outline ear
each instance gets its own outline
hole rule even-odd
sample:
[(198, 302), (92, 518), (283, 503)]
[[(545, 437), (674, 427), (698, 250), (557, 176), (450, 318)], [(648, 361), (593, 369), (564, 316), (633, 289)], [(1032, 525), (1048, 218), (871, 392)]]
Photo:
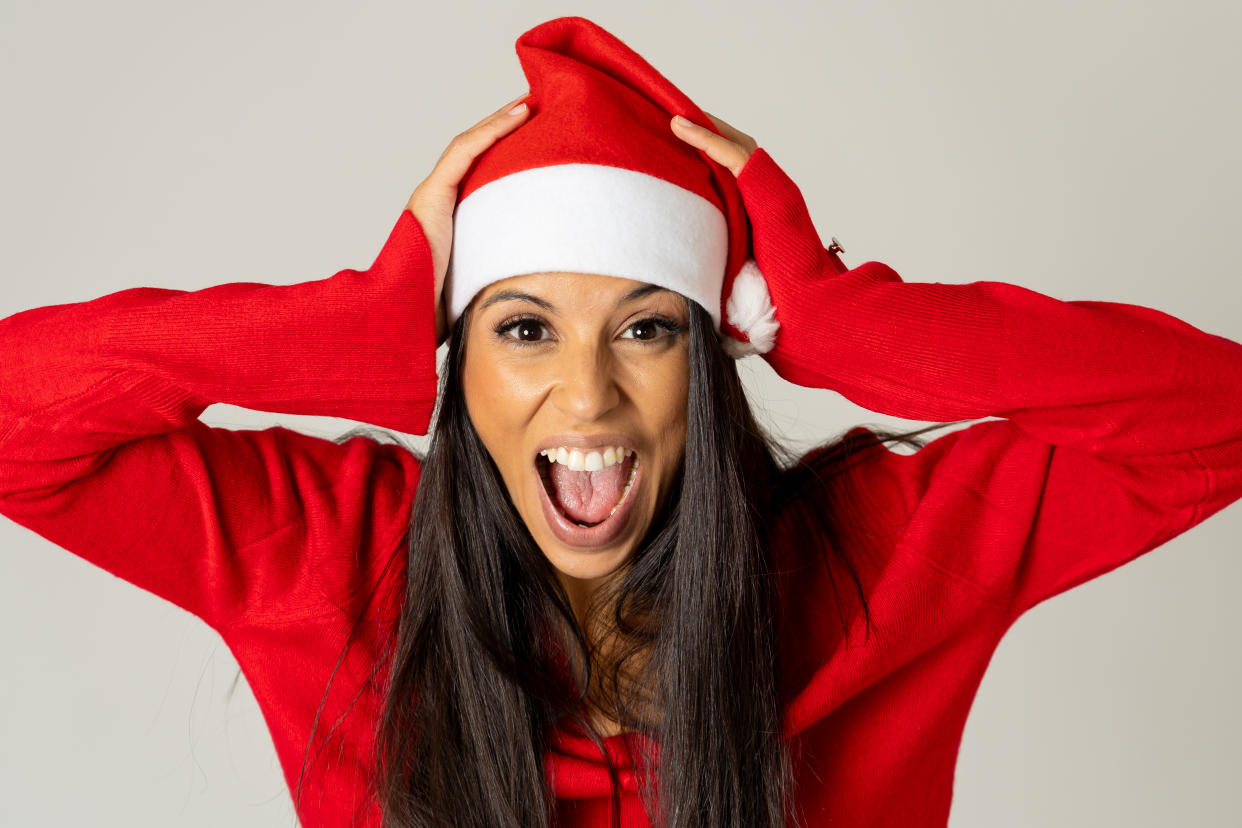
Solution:
[(764, 278), (753, 258), (747, 258), (733, 280), (730, 294), (724, 305), (728, 322), (746, 335), (749, 341), (745, 342), (728, 335), (722, 336), (722, 344), (726, 352), (735, 359), (752, 354), (765, 354), (773, 348), (780, 325), (775, 316), (775, 310)]

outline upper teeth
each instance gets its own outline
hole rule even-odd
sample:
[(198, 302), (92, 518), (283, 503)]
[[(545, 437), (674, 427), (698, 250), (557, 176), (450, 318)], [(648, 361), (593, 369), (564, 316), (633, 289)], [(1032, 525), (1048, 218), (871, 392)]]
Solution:
[(569, 449), (565, 447), (543, 449), (540, 453), (553, 463), (559, 463), (567, 465), (571, 470), (580, 471), (595, 471), (621, 462), (627, 457), (634, 453), (633, 450), (620, 446), (613, 447), (609, 446), (602, 451), (594, 450), (584, 452), (578, 449)]

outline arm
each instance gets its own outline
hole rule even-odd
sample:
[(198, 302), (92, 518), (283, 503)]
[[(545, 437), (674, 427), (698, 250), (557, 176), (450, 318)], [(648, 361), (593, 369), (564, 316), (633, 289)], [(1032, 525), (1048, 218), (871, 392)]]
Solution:
[(246, 621), (284, 620), (315, 611), (325, 600), (343, 604), (368, 580), (400, 537), (419, 472), (417, 460), (401, 447), (359, 437), (341, 444), (278, 427), (240, 432), (208, 427), (196, 419), (214, 401), (279, 413), (341, 416), (410, 433), (426, 433), (436, 391), (432, 264), (427, 240), (409, 209), (403, 211), (369, 270), (343, 270), (329, 278), (285, 286), (232, 282), (192, 292), (138, 287), (84, 302), (29, 309), (0, 321), (0, 513), (71, 552), (198, 615), (218, 630)]
[[(913, 457), (884, 461), (900, 469), (908, 511), (954, 510), (939, 499), (950, 486), (974, 492), (973, 502), (988, 502), (1005, 525), (974, 528), (979, 543), (925, 544), (949, 558), (939, 562), (954, 572), (1004, 591), (1017, 614), (1049, 597), (1115, 567), (1187, 530), (1242, 496), (1242, 344), (1203, 331), (1160, 311), (1129, 304), (1098, 301), (1061, 301), (1012, 284), (985, 280), (967, 284), (905, 283), (891, 267), (872, 261), (851, 269), (823, 248), (797, 187), (763, 149), (757, 149), (739, 173), (738, 182), (754, 230), (754, 257), (768, 284), (780, 326), (775, 349), (764, 356), (781, 377), (804, 386), (830, 388), (867, 409), (904, 418), (928, 421), (1002, 417), (935, 440)], [(1034, 511), (1021, 515), (1007, 502), (1013, 492), (1034, 487)], [(1004, 543), (995, 533), (1016, 530), (1024, 536)]]

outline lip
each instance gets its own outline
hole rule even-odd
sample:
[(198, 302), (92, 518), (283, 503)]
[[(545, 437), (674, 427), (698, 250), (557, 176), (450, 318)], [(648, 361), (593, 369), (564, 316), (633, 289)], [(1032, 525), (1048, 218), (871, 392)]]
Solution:
[[(634, 479), (616, 512), (596, 526), (582, 527), (564, 517), (552, 502), (541, 478), (537, 463), (531, 462), (531, 473), (533, 482), (538, 491), (544, 518), (555, 537), (567, 546), (588, 548), (605, 546), (618, 538), (627, 527), (644, 477), (644, 465), (637, 461)], [(541, 446), (541, 448), (563, 445), (575, 445), (581, 447), (594, 447), (599, 443), (561, 442)], [(618, 435), (602, 435), (606, 441)], [(627, 445), (627, 442), (619, 442), (612, 445)]]
[(568, 433), (559, 435), (552, 435), (540, 442), (534, 449), (534, 456), (538, 455), (542, 450), (549, 448), (557, 448), (562, 446), (591, 449), (612, 446), (618, 446), (637, 451), (635, 441), (630, 436), (621, 433), (579, 434)]

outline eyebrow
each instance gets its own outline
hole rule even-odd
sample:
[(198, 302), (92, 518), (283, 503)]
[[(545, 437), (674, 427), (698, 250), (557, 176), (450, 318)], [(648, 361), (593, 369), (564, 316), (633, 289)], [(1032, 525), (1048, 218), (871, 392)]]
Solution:
[[(486, 300), (480, 308), (482, 310), (498, 302), (510, 300), (520, 300), (529, 302), (549, 312), (555, 312), (555, 307), (545, 299), (524, 292), (513, 290), (503, 290), (494, 294)], [(620, 299), (618, 305), (624, 304), (643, 297), (653, 292), (667, 290), (659, 285), (647, 283), (629, 292)]]

